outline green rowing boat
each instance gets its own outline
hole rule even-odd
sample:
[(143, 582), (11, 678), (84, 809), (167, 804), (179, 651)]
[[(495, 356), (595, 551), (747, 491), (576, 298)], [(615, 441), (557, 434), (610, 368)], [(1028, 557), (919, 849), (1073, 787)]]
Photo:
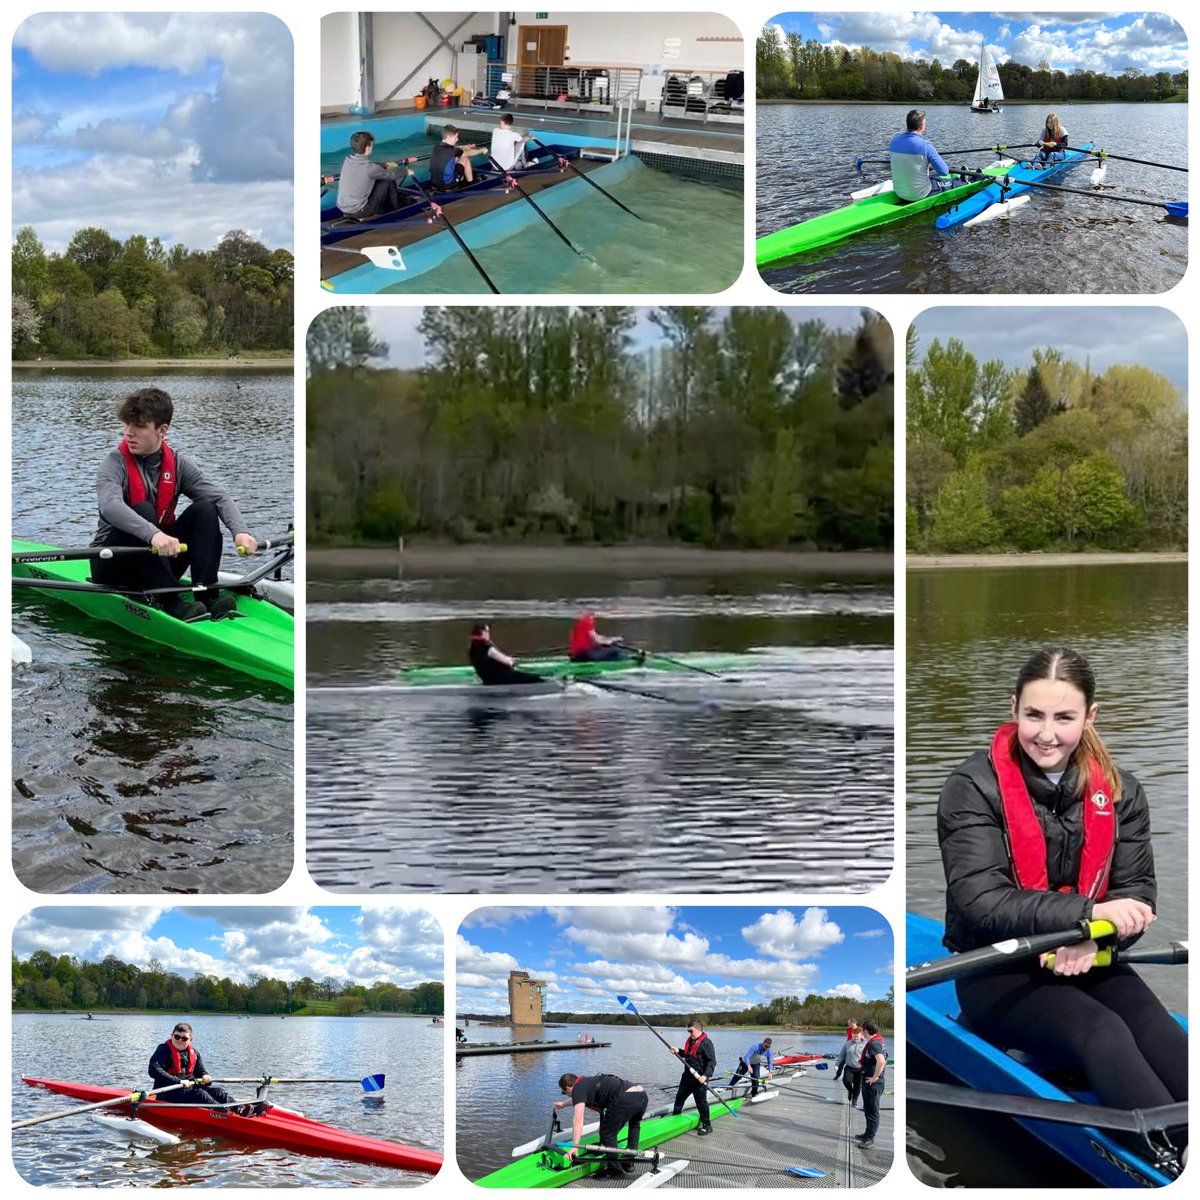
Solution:
[[(542, 1188), (559, 1187), (595, 1173), (604, 1165), (601, 1158), (566, 1166), (563, 1154), (556, 1149), (543, 1149), (530, 1154), (475, 1181), (477, 1186), (489, 1188)], [(698, 1113), (694, 1109), (675, 1116), (651, 1117), (642, 1121), (639, 1149), (649, 1148), (695, 1129), (699, 1123)], [(711, 1105), (711, 1115), (714, 1120), (728, 1112), (724, 1105), (714, 1101)], [(581, 1145), (594, 1145), (598, 1143), (598, 1133), (583, 1136)], [(626, 1145), (626, 1130), (622, 1129), (617, 1139), (618, 1147)], [(729, 1101), (729, 1107), (736, 1110), (744, 1103), (744, 1098)], [(564, 1142), (569, 1144), (569, 1133), (564, 1135)]]
[[(811, 250), (838, 242), (866, 230), (956, 203), (980, 190), (989, 183), (987, 178), (964, 183), (908, 204), (901, 203), (891, 190), (866, 197), (830, 212), (758, 238), (756, 244), (756, 263), (758, 267), (770, 267)], [(1016, 165), (1007, 159), (984, 169), (985, 176), (995, 178), (1006, 174)]]
[[(659, 656), (650, 654), (643, 660), (634, 658), (603, 662), (572, 662), (567, 659), (518, 659), (518, 669), (550, 679), (582, 679), (597, 678), (613, 673), (636, 670), (682, 673), (713, 672), (744, 668), (756, 657), (748, 654)], [(414, 686), (426, 686), (471, 683), (477, 680), (474, 668), (467, 666), (436, 666), (407, 668), (400, 673), (402, 682)]]
[[(56, 562), (12, 564), (13, 577), (35, 579), (80, 585), (70, 590), (47, 587), (46, 594), (66, 602), (95, 619), (115, 624), (135, 635), (181, 654), (205, 659), (291, 690), (294, 685), (293, 652), (294, 616), (246, 590), (229, 590), (236, 597), (237, 617), (182, 622), (132, 595), (85, 587), (90, 581), (91, 563), (88, 559)], [(13, 540), (12, 554), (53, 553), (55, 546)]]

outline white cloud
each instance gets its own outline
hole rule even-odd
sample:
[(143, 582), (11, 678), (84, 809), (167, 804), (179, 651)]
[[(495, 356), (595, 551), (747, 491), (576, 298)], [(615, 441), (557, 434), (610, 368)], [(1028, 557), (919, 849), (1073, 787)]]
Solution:
[(12, 127), (12, 141), (14, 146), (38, 144), (59, 125), (61, 114), (57, 112), (37, 112), (29, 110), (13, 114)]
[(827, 908), (807, 908), (799, 922), (792, 911), (783, 909), (761, 915), (755, 923), (742, 929), (745, 940), (762, 952), (786, 960), (794, 960), (819, 953), (844, 941), (844, 935), (836, 923), (829, 920)]

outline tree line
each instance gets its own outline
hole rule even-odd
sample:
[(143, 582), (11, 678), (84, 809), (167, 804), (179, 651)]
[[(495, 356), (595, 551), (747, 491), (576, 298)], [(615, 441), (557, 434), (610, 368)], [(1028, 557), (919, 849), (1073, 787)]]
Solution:
[[(866, 47), (834, 47), (788, 32), (781, 41), (775, 28), (765, 27), (756, 42), (757, 97), (763, 99), (848, 100), (905, 103), (970, 103), (978, 77), (979, 63), (960, 58), (947, 67), (938, 60), (907, 60), (892, 52), (879, 52)], [(1146, 74), (1132, 66), (1117, 76), (1082, 69), (1070, 73), (1053, 69), (1043, 60), (1035, 69), (1015, 62), (997, 63), (1006, 99), (1057, 103), (1076, 101), (1148, 102), (1188, 99), (1188, 72)]]
[(159, 239), (134, 234), (122, 242), (97, 226), (78, 229), (64, 252), (47, 252), (31, 226), (19, 230), (12, 248), (12, 351), (16, 361), (41, 357), (118, 359), (145, 356), (187, 357), (204, 353), (236, 354), (242, 351), (291, 351), (293, 340), (294, 257), (287, 249), (272, 249), (237, 229), (226, 234), (213, 251), (191, 250), (179, 243), (166, 248)]
[(818, 320), (795, 322), (779, 307), (743, 307), (721, 315), (706, 307), (493, 307), (429, 307), (418, 322), (427, 365), (416, 370), (379, 366), (389, 349), (374, 335), (366, 309), (329, 308), (315, 319), (308, 334), (307, 475), (310, 538), (331, 543), (393, 543), (400, 537), (422, 535), (459, 541), (610, 543), (626, 540), (671, 541), (714, 547), (891, 548), (893, 524), (893, 353), (890, 326), (869, 310), (852, 332), (834, 331)]
[(167, 970), (155, 959), (144, 969), (110, 955), (98, 964), (38, 950), (23, 962), (12, 956), (12, 1003), (15, 1008), (50, 1010), (132, 1009), (178, 1013), (290, 1014), (318, 1002), (340, 1016), (362, 1011), (440, 1015), (444, 1010), (444, 988), (441, 982), (426, 982), (407, 989), (387, 982), (367, 985), (326, 978), (320, 981), (307, 977), (292, 982), (253, 974), (247, 984), (202, 973), (189, 979)]
[(1187, 415), (1183, 396), (1169, 380), (1145, 366), (1115, 365), (1098, 374), (1054, 349), (1034, 349), (1030, 365), (1009, 370), (1000, 360), (980, 362), (959, 339), (934, 340), (918, 359), (916, 334), (910, 326), (908, 349), (907, 501), (906, 532), (909, 552), (961, 553), (998, 551), (1185, 549), (1187, 544)]

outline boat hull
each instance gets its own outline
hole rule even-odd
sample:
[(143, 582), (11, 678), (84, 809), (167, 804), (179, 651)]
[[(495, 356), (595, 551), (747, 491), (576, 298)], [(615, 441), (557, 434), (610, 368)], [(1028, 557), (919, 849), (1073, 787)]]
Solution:
[[(635, 659), (625, 659), (608, 662), (572, 662), (567, 659), (519, 660), (519, 669), (551, 679), (578, 679), (601, 678), (610, 674), (639, 670), (696, 675), (696, 670), (717, 672), (747, 667), (751, 655), (696, 655), (676, 659), (676, 663), (649, 655), (642, 663)], [(401, 682), (414, 686), (469, 683), (478, 680), (471, 666), (434, 666), (409, 668), (401, 672)], [(484, 692), (494, 690), (479, 685)], [(689, 665), (679, 666), (680, 661)]]
[[(560, 1187), (598, 1172), (603, 1164), (601, 1160), (565, 1166), (563, 1156), (555, 1150), (542, 1150), (526, 1156), (475, 1181), (477, 1186), (488, 1188), (547, 1188)], [(638, 1149), (648, 1149), (696, 1128), (699, 1123), (698, 1113), (694, 1109), (675, 1116), (650, 1117), (642, 1121)], [(715, 1119), (728, 1113), (723, 1104), (713, 1101), (710, 1114)], [(585, 1135), (581, 1140), (582, 1145), (598, 1145), (599, 1133)], [(627, 1131), (623, 1128), (617, 1139), (617, 1145), (623, 1147), (626, 1143)], [(738, 1099), (728, 1103), (736, 1111), (745, 1101)], [(570, 1135), (567, 1130), (562, 1139), (569, 1143)]]
[[(184, 623), (147, 604), (128, 596), (111, 593), (48, 589), (45, 594), (66, 603), (93, 618), (116, 625), (139, 637), (169, 649), (173, 653), (204, 659), (291, 690), (294, 686), (293, 652), (294, 642), (294, 616), (270, 603), (243, 593), (235, 593), (239, 616), (235, 619)], [(90, 560), (30, 564), (13, 563), (13, 576), (79, 583), (90, 581)], [(57, 549), (43, 544), (13, 541), (12, 553), (33, 553)]]
[(961, 200), (938, 218), (937, 227), (943, 229), (952, 228), (976, 217), (995, 204), (1004, 202), (1003, 197), (1008, 199), (1033, 190), (1027, 183), (1046, 182), (1070, 167), (1087, 161), (1087, 155), (1083, 152), (1093, 149), (1093, 143), (1083, 143), (1080, 147), (1068, 150), (1066, 160), (1039, 169), (1022, 165), (1014, 167), (1006, 176), (1011, 186), (1003, 190), (999, 184), (992, 184)]
[[(982, 1039), (960, 1023), (960, 1010), (953, 982), (949, 982), (908, 992), (906, 1007), (908, 1043), (969, 1087), (978, 1090), (1061, 1101), (1086, 1102), (1087, 1097), (1064, 1091), (1038, 1073), (1034, 1066), (1018, 1060)], [(1094, 1128), (1020, 1119), (1019, 1123), (1047, 1146), (1107, 1187), (1157, 1187), (1173, 1182), (1170, 1177), (1102, 1131)], [(946, 956), (942, 943), (943, 926), (938, 922), (910, 912), (906, 920), (907, 962), (911, 966)]]
[[(239, 1117), (227, 1111), (178, 1107), (152, 1097), (138, 1105), (138, 1117), (157, 1128), (185, 1131), (196, 1136), (222, 1137), (232, 1141), (282, 1148), (315, 1156), (341, 1159), (432, 1174), (440, 1170), (443, 1156), (437, 1152), (346, 1132), (299, 1115), (273, 1108), (261, 1117)], [(93, 1102), (129, 1095), (129, 1090), (62, 1081), (22, 1077), (26, 1084), (85, 1102)], [(129, 1104), (111, 1106), (114, 1114), (128, 1113)]]
[[(986, 180), (968, 182), (908, 204), (901, 203), (891, 191), (867, 197), (833, 211), (759, 238), (756, 242), (756, 262), (759, 267), (767, 267), (806, 252), (837, 243), (861, 232), (952, 204), (973, 194), (988, 186)], [(1000, 163), (985, 169), (985, 175), (999, 176), (1011, 169), (1011, 164)]]

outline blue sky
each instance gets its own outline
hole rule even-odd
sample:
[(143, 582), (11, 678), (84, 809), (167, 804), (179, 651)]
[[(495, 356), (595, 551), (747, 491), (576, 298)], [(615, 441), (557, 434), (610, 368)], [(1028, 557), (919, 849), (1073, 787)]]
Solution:
[(616, 994), (631, 996), (642, 1013), (743, 1009), (781, 995), (831, 994), (862, 1000), (884, 998), (893, 981), (893, 937), (883, 916), (868, 907), (689, 907), (622, 905), (538, 908), (486, 908), (475, 911), (462, 923), (457, 940), (457, 1010), (468, 1013), (506, 1013), (508, 971), (521, 969), (548, 983), (547, 1002), (549, 1009), (580, 1012), (617, 1011)]
[(935, 337), (944, 341), (956, 336), (980, 360), (1000, 359), (1009, 367), (1029, 367), (1034, 348), (1056, 347), (1068, 358), (1081, 364), (1090, 359), (1092, 371), (1099, 373), (1114, 365), (1139, 365), (1152, 369), (1171, 381), (1187, 397), (1187, 338), (1182, 322), (1172, 313), (1164, 308), (1095, 306), (1084, 309), (1068, 306), (1006, 306), (934, 307), (915, 318), (919, 357)]
[(290, 907), (243, 906), (103, 906), (38, 907), (20, 919), (13, 934), (13, 952), (22, 960), (38, 949), (97, 962), (110, 954), (147, 970), (152, 958), (183, 977), (210, 974), (246, 982), (253, 974), (293, 981), (306, 976), (364, 983), (388, 981), (404, 987), (442, 979), (444, 966), (443, 938), (439, 922), (428, 911), (411, 905)]
[(111, 13), (43, 13), (24, 20), (13, 38), (13, 230), (32, 224), (49, 250), (63, 250), (78, 227), (95, 224), (122, 240), (135, 233), (209, 250), (231, 229), (243, 229), (273, 247), (292, 248), (293, 166), (293, 56), (290, 32), (276, 17), (251, 13)]
[(1159, 71), (1178, 72), (1187, 67), (1187, 45), (1184, 30), (1173, 18), (1157, 12), (1086, 13), (1038, 12), (899, 12), (783, 13), (767, 22), (785, 31), (839, 46), (865, 46), (911, 58), (938, 59), (945, 68), (961, 57), (977, 63), (980, 43), (984, 38), (999, 62), (1012, 61), (1035, 68), (1044, 60), (1053, 68), (1071, 72), (1080, 68), (1117, 76), (1131, 66), (1151, 75)]
[[(422, 310), (414, 308), (375, 307), (370, 310), (372, 327), (390, 349), (388, 364), (400, 368), (418, 367), (425, 363), (424, 341), (417, 330)], [(860, 325), (863, 306), (833, 306), (807, 305), (803, 307), (785, 307), (784, 311), (796, 322), (819, 319), (832, 329), (839, 330), (855, 329)], [(660, 339), (661, 334), (649, 321), (650, 307), (641, 307), (639, 311), (638, 329), (634, 339), (650, 344)], [(729, 306), (712, 306), (717, 320), (722, 319), (729, 311)]]

